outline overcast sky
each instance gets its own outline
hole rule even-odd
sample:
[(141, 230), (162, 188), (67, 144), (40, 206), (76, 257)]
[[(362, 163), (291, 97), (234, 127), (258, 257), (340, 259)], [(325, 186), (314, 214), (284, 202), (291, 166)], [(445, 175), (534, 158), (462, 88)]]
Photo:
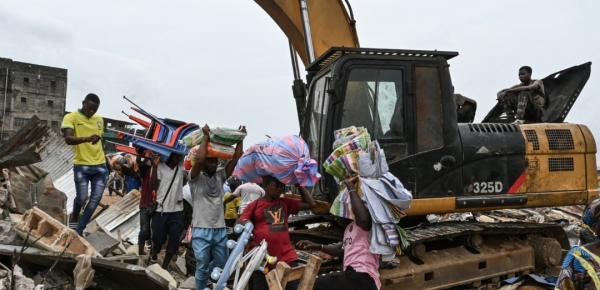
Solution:
[[(247, 126), (249, 144), (265, 139), (265, 133), (273, 136), (297, 134), (299, 130), (291, 88), (293, 78), (287, 38), (263, 10), (251, 0), (141, 1), (16, 1), (0, 0), (0, 56), (20, 61), (68, 69), (67, 111), (78, 109), (85, 94), (92, 92), (98, 94), (102, 100), (99, 114), (106, 117), (124, 119), (121, 110), (132, 112), (122, 96), (127, 96), (155, 115), (202, 124), (207, 123), (228, 127)], [(600, 65), (600, 1), (473, 1), (449, 1), (351, 0), (361, 45), (368, 47), (458, 51), (460, 55), (450, 61), (453, 84), (456, 91), (478, 101), (477, 121), (481, 120), (494, 105), (496, 91), (518, 83), (517, 70), (522, 65), (533, 66), (533, 78), (542, 78), (554, 72), (590, 61)], [(592, 75), (566, 121), (588, 125), (596, 136), (600, 136), (600, 122), (596, 119), (600, 93), (600, 82), (593, 65)]]

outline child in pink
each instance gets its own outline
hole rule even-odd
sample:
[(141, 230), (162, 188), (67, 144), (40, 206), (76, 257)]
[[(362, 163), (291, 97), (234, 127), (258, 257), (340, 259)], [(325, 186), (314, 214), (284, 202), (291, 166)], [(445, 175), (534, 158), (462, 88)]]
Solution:
[(346, 226), (342, 243), (331, 245), (323, 245), (304, 240), (297, 243), (297, 248), (304, 249), (319, 250), (333, 256), (339, 256), (343, 255), (344, 267), (344, 271), (321, 276), (316, 279), (313, 289), (318, 290), (340, 289), (349, 290), (357, 289), (375, 290), (379, 290), (381, 286), (378, 269), (379, 267), (379, 261), (377, 255), (370, 253), (369, 233), (371, 229), (372, 223), (371, 217), (367, 208), (356, 192), (355, 186), (358, 176), (354, 175), (345, 179), (345, 183), (348, 189), (350, 196), (351, 204), (355, 219), (354, 221), (348, 220), (341, 218), (335, 218), (340, 224), (345, 223)]

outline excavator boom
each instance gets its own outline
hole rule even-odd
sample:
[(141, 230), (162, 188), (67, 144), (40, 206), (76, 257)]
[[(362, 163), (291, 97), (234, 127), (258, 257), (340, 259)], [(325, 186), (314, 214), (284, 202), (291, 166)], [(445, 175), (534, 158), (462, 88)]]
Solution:
[[(332, 47), (336, 46), (351, 47), (359, 47), (359, 43), (358, 38), (352, 17), (348, 14), (342, 0), (307, 0), (308, 13), (310, 16), (310, 26), (313, 48), (315, 57), (318, 57)], [(300, 4), (298, 0), (254, 0), (258, 5), (262, 7), (277, 24), (288, 38), (294, 48), (298, 53), (305, 67), (309, 65), (306, 51)]]

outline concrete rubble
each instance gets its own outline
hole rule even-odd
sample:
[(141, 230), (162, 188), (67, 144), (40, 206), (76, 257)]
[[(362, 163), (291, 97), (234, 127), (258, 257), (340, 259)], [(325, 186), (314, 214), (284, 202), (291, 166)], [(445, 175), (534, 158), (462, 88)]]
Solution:
[(67, 253), (83, 254), (93, 256), (97, 255), (95, 248), (84, 238), (80, 236), (73, 230), (62, 224), (44, 212), (35, 207), (27, 211), (23, 216), (22, 220), (18, 223), (16, 228), (20, 236), (36, 246), (47, 250), (60, 252), (66, 249)]
[(480, 212), (476, 212), (454, 213), (441, 215), (437, 214), (428, 215), (427, 219), (431, 222), (462, 221), (471, 221), (495, 223), (510, 222), (520, 222), (541, 223), (556, 222), (562, 225), (568, 236), (571, 246), (579, 245), (579, 231), (582, 225), (581, 220), (585, 206), (563, 206), (565, 207), (545, 208), (519, 209), (509, 209), (495, 210)]

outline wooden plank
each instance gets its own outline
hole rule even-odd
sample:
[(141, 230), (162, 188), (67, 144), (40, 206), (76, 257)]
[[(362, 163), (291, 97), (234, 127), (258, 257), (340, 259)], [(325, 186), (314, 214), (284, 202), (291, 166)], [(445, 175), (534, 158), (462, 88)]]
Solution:
[(291, 270), (291, 268), (287, 263), (283, 262), (279, 262), (276, 267), (274, 271), (276, 271), (282, 288), (285, 289), (287, 285), (289, 278)]
[(291, 269), (289, 276), (288, 281), (292, 281), (297, 280), (301, 278), (304, 271), (305, 265), (301, 265), (303, 266), (298, 266)]
[(302, 274), (298, 288), (298, 290), (309, 290), (313, 289), (314, 283), (318, 274), (322, 261), (322, 259), (316, 256), (311, 254)]
[(282, 287), (279, 276), (278, 275), (278, 271), (274, 270), (272, 270), (265, 276), (267, 283), (269, 287), (269, 290), (281, 290), (286, 289)]

